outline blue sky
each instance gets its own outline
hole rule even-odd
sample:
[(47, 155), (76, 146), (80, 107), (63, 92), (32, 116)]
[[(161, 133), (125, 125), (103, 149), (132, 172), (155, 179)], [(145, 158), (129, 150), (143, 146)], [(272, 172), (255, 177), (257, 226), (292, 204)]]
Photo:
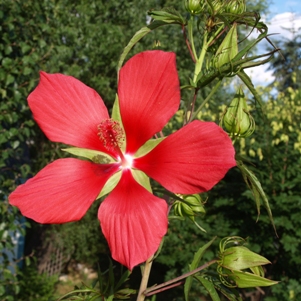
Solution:
[[(269, 37), (273, 41), (284, 39), (285, 38), (292, 39), (294, 35), (283, 28), (294, 28), (295, 32), (301, 34), (301, 0), (289, 0), (285, 1), (281, 0), (272, 0), (273, 2), (269, 8), (270, 13), (266, 16), (261, 16), (263, 21), (268, 25), (268, 29), (269, 34), (276, 34)], [(272, 82), (274, 79), (272, 75), (272, 71), (267, 71), (268, 65), (262, 65), (251, 69), (247, 69), (246, 72), (250, 75), (255, 86), (260, 85), (266, 85)], [(266, 45), (264, 41), (258, 44), (258, 51), (261, 53), (265, 53)]]
[(273, 16), (277, 14), (280, 14), (284, 12), (290, 12), (301, 13), (301, 4), (300, 0), (290, 0), (286, 1), (280, 0), (272, 0), (273, 2), (270, 6), (271, 16)]

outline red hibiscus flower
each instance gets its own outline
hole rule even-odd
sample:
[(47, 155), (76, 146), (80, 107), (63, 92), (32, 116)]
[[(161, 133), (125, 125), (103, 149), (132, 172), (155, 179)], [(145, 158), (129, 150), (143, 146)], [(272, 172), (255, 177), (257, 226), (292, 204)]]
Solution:
[(103, 233), (107, 240), (114, 259), (131, 269), (154, 254), (167, 230), (167, 215), (168, 207), (165, 201), (153, 195), (144, 180), (148, 179), (145, 174), (158, 182), (164, 187), (174, 193), (191, 194), (207, 191), (223, 178), (229, 168), (235, 165), (233, 145), (227, 134), (215, 124), (210, 122), (193, 121), (176, 132), (150, 147), (145, 147), (150, 139), (166, 125), (168, 121), (178, 109), (180, 102), (180, 92), (174, 54), (161, 51), (147, 51), (136, 55), (126, 63), (120, 72), (118, 89), (119, 107), (121, 121), (111, 119), (101, 97), (93, 90), (74, 78), (60, 74), (49, 74), (42, 72), (39, 85), (27, 98), (35, 119), (43, 131), (51, 141), (60, 142), (74, 146), (69, 152), (85, 156), (91, 160), (82, 160), (74, 158), (59, 159), (49, 164), (34, 177), (18, 187), (9, 197), (10, 204), (18, 207), (23, 215), (41, 223), (64, 223), (81, 219), (96, 198), (110, 192), (100, 206), (98, 215)]

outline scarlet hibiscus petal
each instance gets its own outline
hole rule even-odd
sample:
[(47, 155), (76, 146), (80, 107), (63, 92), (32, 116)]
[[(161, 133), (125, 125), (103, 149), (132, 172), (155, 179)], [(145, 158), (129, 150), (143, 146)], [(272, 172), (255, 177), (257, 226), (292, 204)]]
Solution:
[(158, 248), (161, 241), (167, 230), (167, 205), (165, 201), (153, 195), (136, 182), (133, 177), (130, 170), (125, 170), (120, 181), (116, 187), (100, 206), (98, 215), (103, 233), (108, 241), (113, 258), (127, 267), (131, 270), (134, 266), (147, 260)]
[(32, 219), (40, 223), (64, 223), (81, 219), (97, 196), (108, 179), (119, 167), (115, 164), (97, 165), (87, 161), (70, 158), (68, 159), (59, 159), (48, 165), (43, 169), (34, 177), (30, 179), (24, 184), (19, 186), (9, 197), (10, 204), (18, 207), (23, 215)]
[(194, 121), (166, 138), (151, 151), (144, 156), (134, 160), (134, 167), (143, 171), (150, 177), (154, 179), (167, 189), (175, 193), (188, 194), (198, 193), (207, 191), (223, 178), (229, 169), (236, 165), (234, 157), (235, 152), (231, 141), (227, 134), (218, 126), (214, 123), (208, 122)]
[(94, 149), (102, 151), (106, 151), (103, 146), (97, 135), (97, 127), (103, 119), (109, 119), (108, 112), (100, 96), (92, 89), (73, 77), (60, 74), (48, 74), (42, 71), (40, 74), (40, 82), (34, 91), (29, 95), (28, 100), (29, 105), (33, 113), (35, 119), (43, 131), (49, 139), (55, 142), (59, 142), (83, 148)]
[(178, 76), (176, 68), (175, 55), (174, 53), (159, 51), (146, 51), (136, 55), (127, 62), (120, 72), (118, 91), (120, 109), (123, 125), (125, 129), (127, 145), (127, 153), (132, 154), (156, 133), (161, 131), (170, 118), (174, 115), (178, 108), (180, 103), (180, 93)]

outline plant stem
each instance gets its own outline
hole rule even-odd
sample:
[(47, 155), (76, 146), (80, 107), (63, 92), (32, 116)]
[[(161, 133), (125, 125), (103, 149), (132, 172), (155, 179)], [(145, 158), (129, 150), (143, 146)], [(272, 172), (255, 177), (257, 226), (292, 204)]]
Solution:
[(145, 263), (144, 267), (143, 274), (140, 286), (139, 292), (137, 297), (137, 301), (144, 301), (146, 296), (144, 293), (146, 291), (149, 277), (151, 269), (153, 257), (152, 255)]
[(197, 59), (197, 56), (194, 43), (193, 32), (193, 27), (194, 19), (192, 15), (188, 22), (188, 35), (189, 41), (191, 45), (191, 49), (193, 57), (194, 57), (194, 61), (198, 60)]
[(208, 32), (206, 31), (205, 30), (204, 35), (202, 49), (199, 58), (197, 60), (195, 67), (195, 68), (193, 81), (196, 85), (198, 76), (202, 69), (203, 63), (205, 56), (205, 55), (207, 51), (207, 44)]
[(153, 295), (158, 292), (163, 291), (163, 289), (161, 288), (167, 287), (171, 288), (173, 283), (179, 283), (176, 285), (179, 285), (183, 283), (181, 280), (193, 275), (202, 270), (217, 262), (217, 259), (214, 259), (195, 269), (178, 277), (163, 283), (159, 285), (154, 286), (145, 290), (143, 293), (144, 293), (144, 297)]
[(223, 80), (219, 80), (217, 83), (206, 98), (194, 113), (191, 118), (190, 121), (194, 120), (197, 116), (197, 115), (208, 101), (211, 99), (212, 95), (216, 92), (220, 85), (222, 81)]

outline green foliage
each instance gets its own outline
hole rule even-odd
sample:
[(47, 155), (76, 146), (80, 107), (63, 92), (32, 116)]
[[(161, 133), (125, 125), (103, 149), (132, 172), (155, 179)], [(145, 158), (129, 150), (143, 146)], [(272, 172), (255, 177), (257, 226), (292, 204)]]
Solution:
[[(18, 231), (14, 221), (18, 215), (15, 209), (8, 208), (7, 195), (19, 184), (23, 182), (51, 161), (61, 156), (60, 145), (50, 143), (34, 123), (25, 99), (38, 82), (38, 71), (59, 72), (74, 76), (98, 91), (110, 109), (115, 98), (117, 83), (116, 69), (119, 57), (129, 40), (139, 28), (146, 26), (146, 9), (161, 6), (173, 6), (182, 13), (185, 7), (177, 1), (149, 1), (146, 8), (144, 1), (88, 1), (59, 0), (55, 1), (17, 1), (4, 0), (1, 5), (0, 50), (1, 67), (0, 72), (0, 147), (1, 151), (0, 164), (0, 218), (4, 226), (0, 231), (1, 243), (0, 248), (12, 248), (11, 236), (4, 236), (6, 230)], [(252, 155), (250, 168), (260, 180), (272, 207), (279, 238), (275, 237), (268, 218), (264, 213), (256, 225), (255, 221), (257, 212), (252, 202), (245, 202), (254, 199), (237, 170), (232, 170), (225, 180), (211, 191), (206, 206), (206, 224), (201, 220), (208, 234), (200, 232), (193, 224), (180, 221), (171, 221), (162, 254), (157, 259), (167, 278), (188, 270), (187, 262), (192, 262), (194, 252), (217, 233), (221, 237), (231, 235), (249, 236), (252, 248), (276, 264), (266, 272), (273, 278), (280, 279), (284, 273), (291, 279), (285, 279), (290, 287), (277, 286), (269, 291), (268, 301), (287, 300), (291, 296), (298, 300), (301, 274), (295, 267), (301, 264), (299, 256), (301, 232), (299, 213), (300, 201), (298, 194), (300, 190), (300, 155), (298, 146), (301, 142), (300, 131), (290, 130), (298, 128), (300, 121), (295, 113), (293, 121), (278, 115), (279, 111), (286, 112), (287, 116), (292, 116), (296, 103), (283, 103), (280, 96), (277, 102), (270, 102), (264, 106), (269, 112), (278, 112), (261, 122), (254, 139), (245, 140), (238, 149), (242, 155)], [(100, 230), (97, 218), (97, 201), (80, 222), (51, 227), (52, 235), (72, 258), (92, 264), (101, 256), (100, 262), (107, 260), (108, 249)], [(135, 46), (130, 55), (160, 44), (161, 49), (176, 52), (181, 83), (187, 83), (192, 76), (193, 61), (186, 58), (187, 54), (179, 24), (174, 24), (151, 31)], [(4, 293), (4, 285), (0, 286), (0, 296), (6, 295), (7, 300), (13, 300), (13, 296), (19, 295), (22, 300), (47, 300), (56, 280), (45, 281), (45, 276), (39, 275), (31, 268), (19, 279), (11, 273), (6, 273), (8, 262), (4, 261), (0, 268), (4, 273), (4, 283), (11, 286)], [(222, 90), (205, 109), (197, 117), (218, 121), (221, 109), (217, 106), (230, 96)], [(197, 103), (202, 103), (210, 93), (212, 85), (202, 84)], [(214, 258), (217, 246), (213, 244), (213, 249), (204, 254), (204, 261)], [(240, 77), (255, 94), (255, 89), (244, 73), (239, 73)], [(300, 92), (293, 90), (289, 97), (300, 102)], [(192, 98), (191, 91), (183, 91), (183, 99)], [(198, 280), (209, 290), (213, 288), (204, 279)], [(266, 8), (266, 2), (256, 2), (257, 7)], [(192, 293), (197, 295), (202, 289), (194, 286)], [(228, 73), (233, 70), (233, 66), (227, 66), (223, 72)], [(274, 130), (268, 130), (264, 122), (271, 124)], [(175, 118), (173, 125), (180, 126)], [(251, 49), (244, 48), (244, 54)], [(178, 295), (176, 300), (183, 300)], [(262, 118), (258, 115), (256, 121)]]
[(273, 75), (275, 79), (273, 84), (277, 86), (278, 91), (285, 92), (287, 88), (292, 88), (296, 90), (300, 89), (301, 69), (301, 35), (300, 28), (298, 32), (295, 28), (289, 28), (285, 30), (290, 32), (293, 36), (291, 40), (283, 39), (280, 41), (275, 42), (280, 49), (280, 51), (271, 63), (269, 69), (273, 71)]
[(18, 284), (20, 289), (20, 293), (18, 295), (18, 301), (37, 301), (35, 300), (44, 301), (53, 301), (55, 300), (54, 296), (55, 292), (55, 286), (58, 280), (58, 275), (49, 276), (46, 274), (39, 274), (36, 266), (33, 264), (24, 269), (20, 275)]
[(100, 268), (98, 268), (98, 277), (91, 286), (84, 283), (79, 287), (77, 285), (74, 290), (66, 294), (58, 299), (57, 301), (66, 300), (78, 300), (103, 301), (122, 300), (129, 299), (132, 295), (137, 294), (135, 290), (128, 288), (121, 288), (128, 279), (131, 271), (127, 270), (125, 272), (121, 271), (121, 276), (119, 281), (115, 281), (115, 277), (113, 271), (113, 265), (111, 261), (109, 267), (105, 272), (101, 272)]

